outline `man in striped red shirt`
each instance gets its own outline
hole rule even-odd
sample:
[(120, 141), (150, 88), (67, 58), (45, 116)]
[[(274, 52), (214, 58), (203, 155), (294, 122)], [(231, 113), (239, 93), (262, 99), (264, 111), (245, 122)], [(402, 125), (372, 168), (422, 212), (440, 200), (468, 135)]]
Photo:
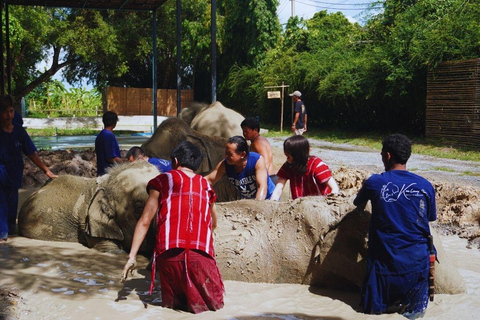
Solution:
[(214, 257), (213, 236), (213, 231), (216, 226), (216, 215), (215, 206), (216, 194), (206, 179), (199, 175), (194, 173), (202, 161), (203, 157), (200, 150), (190, 142), (184, 141), (173, 150), (171, 155), (173, 171), (161, 174), (149, 182), (147, 186), (149, 197), (141, 217), (137, 224), (128, 261), (123, 269), (122, 278), (125, 282), (128, 273), (134, 270), (136, 263), (136, 256), (149, 228), (151, 221), (157, 212), (157, 235), (153, 259), (151, 293), (154, 285), (155, 273), (159, 272), (162, 295), (162, 306), (197, 313), (209, 310), (217, 310), (223, 307), (223, 298), (224, 288), (221, 276)]

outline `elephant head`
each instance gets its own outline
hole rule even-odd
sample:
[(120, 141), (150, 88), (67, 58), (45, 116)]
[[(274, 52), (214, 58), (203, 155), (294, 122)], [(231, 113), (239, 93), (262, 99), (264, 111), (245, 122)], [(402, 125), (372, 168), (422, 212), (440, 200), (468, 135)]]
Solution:
[(204, 109), (193, 118), (190, 125), (192, 129), (206, 135), (222, 137), (227, 139), (233, 136), (243, 135), (242, 129), (240, 125), (244, 118), (241, 114), (231, 109), (224, 106), (220, 102), (216, 101), (211, 104), (208, 108)]
[[(158, 169), (144, 160), (112, 167), (106, 175), (96, 178), (84, 178), (68, 175), (60, 176), (47, 185), (40, 189), (26, 200), (19, 213), (19, 227), (21, 235), (35, 239), (60, 241), (79, 242), (102, 251), (111, 252), (129, 250), (136, 224), (142, 212), (148, 195), (146, 190), (147, 182), (159, 174)], [(149, 242), (144, 243), (141, 251), (149, 252), (153, 247), (154, 236), (148, 236)]]

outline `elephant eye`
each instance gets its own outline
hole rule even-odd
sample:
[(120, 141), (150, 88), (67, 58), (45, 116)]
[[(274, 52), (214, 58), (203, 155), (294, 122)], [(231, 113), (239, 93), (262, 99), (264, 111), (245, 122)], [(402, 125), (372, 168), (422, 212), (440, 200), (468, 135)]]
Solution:
[(134, 214), (137, 219), (139, 219), (143, 211), (145, 204), (145, 202), (141, 201), (135, 201), (134, 206)]

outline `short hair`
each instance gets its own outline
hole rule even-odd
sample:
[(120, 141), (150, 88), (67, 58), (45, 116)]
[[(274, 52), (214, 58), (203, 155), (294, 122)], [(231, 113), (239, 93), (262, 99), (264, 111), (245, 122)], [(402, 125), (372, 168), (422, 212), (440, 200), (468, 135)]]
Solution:
[(115, 112), (111, 111), (108, 111), (103, 114), (102, 119), (104, 126), (107, 127), (114, 125), (118, 122), (118, 116)]
[(234, 137), (230, 137), (227, 141), (227, 144), (236, 144), (237, 146), (236, 151), (234, 151), (238, 154), (242, 154), (240, 153), (245, 152), (247, 158), (249, 155), (249, 147), (245, 138), (241, 136), (232, 136)]
[(284, 141), (284, 152), (292, 156), (294, 162), (288, 165), (299, 173), (304, 174), (307, 170), (307, 166), (309, 157), (310, 147), (309, 143), (307, 139), (301, 135), (295, 135), (288, 138)]
[(133, 157), (135, 160), (142, 156), (144, 156), (146, 155), (144, 150), (141, 147), (135, 146), (131, 148), (130, 148), (126, 154), (126, 158), (128, 159), (131, 157)]
[(203, 155), (200, 149), (191, 142), (189, 141), (183, 141), (175, 147), (172, 151), (170, 156), (173, 164), (176, 158), (179, 165), (196, 171), (199, 167), (203, 160)]
[(396, 133), (388, 136), (382, 141), (382, 152), (389, 152), (391, 155), (394, 162), (398, 164), (406, 164), (411, 155), (411, 146), (412, 144), (410, 140), (404, 135)]
[(0, 95), (0, 112), (3, 112), (7, 110), (8, 108), (13, 107), (14, 107), (14, 103), (13, 98), (11, 95)]
[(261, 131), (260, 130), (260, 124), (259, 120), (255, 117), (248, 117), (243, 120), (240, 125), (242, 128), (245, 127), (247, 127), (253, 130)]

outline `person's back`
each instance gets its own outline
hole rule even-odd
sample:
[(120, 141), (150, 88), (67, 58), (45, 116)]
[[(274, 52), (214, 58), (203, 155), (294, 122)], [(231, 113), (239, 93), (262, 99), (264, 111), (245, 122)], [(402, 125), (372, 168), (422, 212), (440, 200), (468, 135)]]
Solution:
[(116, 113), (111, 111), (108, 111), (103, 114), (102, 120), (104, 124), (104, 128), (97, 136), (95, 140), (95, 151), (97, 159), (97, 177), (105, 174), (108, 167), (112, 166), (116, 163), (121, 161), (121, 155), (119, 146), (116, 138), (113, 131), (118, 121), (118, 117)]
[(128, 150), (126, 154), (126, 158), (129, 162), (133, 162), (137, 160), (145, 160), (149, 163), (157, 167), (158, 169), (161, 173), (170, 171), (172, 169), (172, 165), (170, 161), (165, 159), (155, 158), (148, 157), (145, 152), (141, 147), (135, 146)]
[(367, 269), (364, 284), (362, 288), (362, 297), (361, 302), (364, 312), (374, 314), (397, 312), (409, 317), (415, 318), (423, 315), (427, 307), (429, 296), (429, 286), (428, 279), (431, 248), (429, 244), (430, 233), (429, 222), (436, 219), (435, 191), (430, 182), (423, 178), (406, 170), (406, 164), (411, 154), (411, 143), (406, 136), (395, 134), (387, 137), (382, 143), (382, 158), (385, 168), (385, 172), (381, 174), (375, 174), (366, 180), (354, 201), (355, 205), (361, 208), (370, 200), (372, 205), (372, 214), (369, 225), (369, 234), (367, 256)]

